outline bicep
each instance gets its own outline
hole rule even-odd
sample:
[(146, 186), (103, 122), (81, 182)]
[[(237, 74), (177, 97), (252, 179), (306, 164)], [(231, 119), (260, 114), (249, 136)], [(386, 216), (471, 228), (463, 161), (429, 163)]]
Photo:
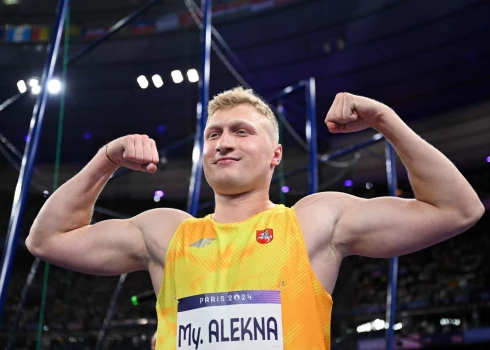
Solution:
[(346, 255), (359, 255), (380, 258), (385, 258), (407, 254), (425, 248), (457, 234), (465, 229), (458, 218), (450, 212), (442, 210), (432, 205), (413, 199), (406, 199), (391, 197), (382, 197), (371, 199), (363, 199), (351, 196), (339, 217), (334, 233), (339, 241), (345, 248)]
[(130, 272), (145, 269), (145, 259), (146, 251), (142, 232), (130, 219), (126, 220), (113, 219), (100, 222), (93, 225), (89, 225), (69, 232), (52, 235), (38, 248), (31, 249), (34, 255), (55, 265), (87, 274), (102, 275), (116, 275)]

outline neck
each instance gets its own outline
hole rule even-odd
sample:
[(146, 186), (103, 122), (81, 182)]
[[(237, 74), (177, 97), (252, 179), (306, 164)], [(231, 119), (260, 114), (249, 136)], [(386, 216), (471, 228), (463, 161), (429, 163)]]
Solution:
[(276, 205), (269, 200), (269, 192), (264, 190), (260, 191), (250, 192), (234, 195), (225, 195), (215, 194), (215, 198), (216, 204), (215, 211), (212, 215), (213, 220), (220, 223), (230, 223), (243, 221), (263, 211), (273, 208)]

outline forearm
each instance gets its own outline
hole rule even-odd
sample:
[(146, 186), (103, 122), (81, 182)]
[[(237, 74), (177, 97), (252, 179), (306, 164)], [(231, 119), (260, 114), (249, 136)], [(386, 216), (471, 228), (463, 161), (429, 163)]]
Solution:
[(401, 120), (391, 109), (387, 109), (381, 116), (376, 127), (391, 143), (399, 155), (407, 169), (416, 199), (427, 203), (441, 209), (453, 210), (457, 213), (470, 218), (475, 216), (475, 211), (480, 213), (482, 206), (476, 193), (470, 185), (449, 159), (434, 147), (422, 139)]
[(67, 232), (90, 224), (91, 219), (95, 202), (101, 191), (108, 180), (117, 167), (109, 162), (105, 154), (105, 149), (101, 149), (89, 163), (75, 176), (63, 185), (53, 193), (43, 206), (35, 220), (30, 232), (28, 239), (31, 243), (39, 243), (50, 235)]

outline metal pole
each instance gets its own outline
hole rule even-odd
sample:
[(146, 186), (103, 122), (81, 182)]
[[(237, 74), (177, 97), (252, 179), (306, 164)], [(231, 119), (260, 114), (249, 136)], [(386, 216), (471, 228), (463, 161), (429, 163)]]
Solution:
[(114, 314), (117, 301), (118, 301), (121, 290), (126, 280), (127, 274), (122, 274), (119, 280), (114, 292), (107, 311), (106, 316), (103, 322), (103, 324), (99, 332), (95, 349), (97, 350), (101, 350), (103, 345), (104, 340), (108, 329), (112, 320)]
[[(284, 166), (284, 158), (283, 158), (278, 166), (279, 188), (279, 203), (281, 204), (285, 204), (285, 193), (283, 190), (283, 186), (285, 185)], [(285, 113), (284, 108), (281, 100), (280, 99), (277, 109), (278, 114), (281, 119), (285, 119)], [(283, 123), (279, 122), (281, 123), (278, 123), (279, 135), (279, 144), (283, 145), (284, 140), (283, 129)]]
[[(22, 159), (22, 154), (17, 150), (13, 144), (11, 144), (0, 132), (0, 153), (2, 153), (13, 167), (20, 172), (21, 163)], [(38, 179), (40, 176), (34, 168), (33, 172), (33, 176), (31, 179), (31, 183), (32, 187), (39, 191), (44, 197), (48, 198), (50, 195), (47, 190), (44, 189), (36, 179), (36, 175)], [(102, 214), (110, 216), (114, 218), (124, 219), (128, 218), (127, 216), (105, 208), (97, 206), (95, 206), (94, 211)], [(19, 164), (7, 151), (7, 149), (11, 151), (19, 161)]]
[(12, 328), (10, 332), (5, 350), (10, 350), (12, 347), (15, 340), (16, 335), (18, 328), (22, 312), (28, 292), (36, 274), (38, 267), (40, 263), (40, 259), (36, 258), (33, 262), (25, 284), (22, 291), (20, 299), (17, 306), (16, 313), (14, 319)]
[(5, 246), (2, 258), (2, 268), (0, 276), (0, 323), (3, 313), (14, 256), (26, 201), (28, 191), (39, 141), (48, 93), (47, 85), (53, 74), (59, 49), (67, 9), (69, 4), (69, 0), (60, 0), (57, 15), (47, 59), (43, 72), (41, 92), (34, 107), (33, 114), (31, 121), (28, 139), (15, 192), (14, 199)]
[(189, 194), (187, 206), (187, 210), (192, 216), (197, 216), (198, 210), (198, 206), (202, 176), (202, 170), (203, 134), (207, 119), (207, 111), (209, 96), (210, 60), (211, 36), (211, 0), (204, 0), (203, 6), (204, 18), (204, 26), (201, 32), (201, 44), (202, 50), (201, 67), (200, 71), (201, 73), (199, 101), (197, 105), (197, 114), (196, 133), (192, 157), (193, 163), (191, 180), (190, 181)]
[(307, 110), (306, 131), (306, 138), (308, 145), (309, 156), (308, 179), (308, 191), (310, 194), (318, 192), (318, 173), (317, 150), (317, 139), (316, 116), (316, 102), (315, 79), (311, 78), (305, 83), (306, 93)]
[[(116, 33), (122, 28), (127, 25), (135, 19), (145, 12), (160, 0), (151, 0), (140, 8), (136, 10), (127, 16), (120, 20), (115, 24), (99, 38), (81, 49), (69, 58), (67, 65), (69, 65), (75, 62), (87, 54), (104, 41), (111, 37)], [(3, 102), (0, 106), (0, 112), (4, 110), (10, 106), (25, 95), (30, 95), (27, 93), (20, 93), (20, 92)]]
[[(233, 65), (241, 70), (246, 73), (246, 69), (239, 59), (234, 53), (215, 27), (211, 25), (211, 33), (212, 35), (222, 47), (233, 61)], [(193, 12), (199, 16), (196, 18), (196, 23), (201, 30), (202, 26), (202, 22), (200, 20), (203, 16), (202, 10), (199, 7), (193, 0), (186, 0), (189, 6), (188, 8), (191, 12), (192, 16)]]
[(20, 92), (8, 99), (1, 104), (0, 105), (0, 112), (2, 111), (14, 103), (22, 97), (25, 93), (22, 93)]
[(98, 39), (81, 49), (68, 59), (68, 64), (72, 64), (84, 56), (101, 43), (116, 33), (121, 29), (145, 12), (151, 7), (155, 4), (161, 0), (151, 0), (144, 5), (127, 16), (120, 20), (116, 23)]
[(319, 159), (321, 162), (325, 162), (354, 152), (358, 150), (363, 149), (384, 139), (384, 135), (377, 133), (364, 142), (354, 145), (349, 146), (344, 148), (325, 155), (320, 156)]
[[(394, 330), (396, 307), (397, 278), (398, 268), (398, 257), (394, 257), (390, 259), (389, 278), (387, 294), (386, 319), (388, 326), (386, 334), (386, 350), (393, 350), (394, 346)], [(397, 185), (396, 166), (394, 147), (387, 141), (385, 149), (386, 157), (386, 166), (388, 186), (390, 196), (396, 196)]]
[[(314, 78), (311, 78), (307, 80), (303, 80), (293, 85), (287, 87), (283, 89), (274, 95), (268, 97), (266, 101), (272, 102), (281, 99), (290, 94), (298, 90), (304, 86), (307, 90), (310, 83), (311, 85), (310, 80), (313, 79), (313, 88), (315, 85)], [(308, 93), (306, 97), (308, 101)]]

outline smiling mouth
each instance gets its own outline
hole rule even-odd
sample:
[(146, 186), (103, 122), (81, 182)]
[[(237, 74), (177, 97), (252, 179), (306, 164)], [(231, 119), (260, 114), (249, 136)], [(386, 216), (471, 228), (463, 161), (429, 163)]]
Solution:
[(231, 159), (229, 158), (227, 159), (221, 159), (216, 162), (216, 164), (228, 164), (239, 161), (235, 159)]

